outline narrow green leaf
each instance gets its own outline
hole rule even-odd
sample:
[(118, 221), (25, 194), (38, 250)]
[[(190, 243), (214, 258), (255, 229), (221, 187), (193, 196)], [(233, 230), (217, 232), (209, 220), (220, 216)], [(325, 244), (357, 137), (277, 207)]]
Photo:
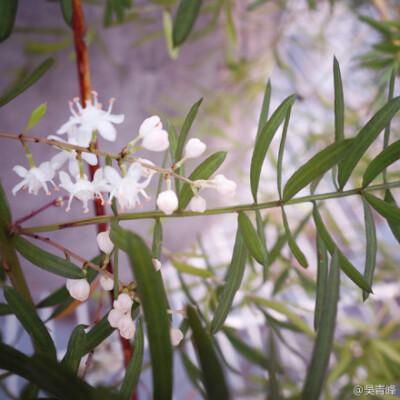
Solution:
[(389, 221), (395, 224), (400, 224), (400, 209), (396, 206), (386, 202), (368, 193), (364, 193), (364, 195), (369, 204), (381, 215)]
[(153, 377), (154, 399), (170, 399), (172, 396), (172, 353), (169, 332), (169, 319), (167, 313), (168, 303), (162, 279), (161, 274), (155, 270), (152, 260), (151, 253), (141, 238), (132, 232), (119, 227), (116, 220), (112, 220), (110, 237), (114, 244), (122, 250), (128, 253), (137, 286), (137, 291), (140, 298), (146, 322), (151, 355)]
[(14, 288), (5, 285), (4, 290), (4, 295), (13, 312), (21, 323), (30, 336), (35, 346), (36, 350), (52, 356), (52, 357), (56, 358), (56, 350), (52, 339), (46, 327), (32, 308), (27, 302)]
[(0, 214), (6, 222), (11, 222), (12, 218), (10, 209), (8, 201), (2, 185), (0, 179)]
[(314, 156), (305, 164), (296, 171), (289, 179), (285, 186), (283, 193), (283, 202), (286, 202), (314, 180), (325, 173), (348, 155), (355, 139), (347, 139), (332, 144), (321, 151)]
[(171, 121), (168, 120), (167, 130), (168, 132), (169, 137), (169, 141), (170, 147), (169, 145), (171, 155), (172, 163), (174, 164), (178, 161), (180, 161), (176, 159), (176, 152), (178, 141), (178, 135), (174, 126)]
[(71, 298), (67, 289), (65, 285), (63, 285), (63, 286), (56, 290), (48, 296), (39, 302), (36, 306), (38, 308), (42, 308), (51, 307), (57, 305), (66, 300)]
[(6, 104), (14, 98), (21, 94), (31, 86), (44, 75), (47, 71), (52, 65), (54, 61), (52, 58), (49, 58), (45, 61), (27, 77), (22, 81), (15, 86), (7, 93), (0, 97), (0, 108)]
[(261, 111), (258, 126), (256, 140), (257, 140), (263, 127), (267, 121), (269, 112), (270, 101), (271, 95), (271, 83), (270, 79), (269, 79), (266, 86), (263, 99)]
[(200, 11), (202, 0), (181, 0), (179, 5), (175, 19), (173, 30), (173, 43), (174, 47), (180, 46), (187, 38), (194, 26)]
[(256, 218), (257, 234), (260, 239), (263, 250), (266, 255), (265, 263), (263, 265), (263, 279), (264, 283), (267, 279), (268, 271), (268, 252), (266, 244), (266, 240), (264, 230), (265, 227), (259, 210), (255, 210)]
[[(391, 74), (389, 85), (388, 101), (392, 100), (393, 98), (395, 81), (396, 73), (396, 68), (393, 68)], [(383, 148), (384, 150), (388, 147), (389, 143), (390, 131), (391, 127), (391, 123), (389, 120), (389, 122), (385, 129), (384, 134), (384, 139)], [(387, 178), (386, 167), (383, 171), (383, 179), (385, 183), (387, 182)]]
[(397, 97), (391, 100), (376, 113), (360, 131), (350, 147), (350, 151), (347, 153), (347, 157), (340, 163), (339, 167), (338, 180), (340, 188), (343, 189), (351, 174), (361, 157), (380, 133), (388, 124), (400, 108), (400, 97)]
[(251, 222), (249, 218), (245, 212), (239, 212), (238, 217), (238, 224), (241, 235), (245, 243), (247, 248), (252, 256), (259, 264), (264, 265), (267, 260), (267, 255), (259, 237)]
[(314, 317), (314, 329), (316, 332), (320, 324), (322, 314), (323, 301), (325, 294), (328, 275), (328, 259), (327, 248), (318, 230), (316, 235), (317, 249), (317, 278), (316, 297)]
[(144, 349), (144, 338), (142, 325), (142, 321), (143, 320), (139, 319), (137, 324), (133, 347), (134, 351), (131, 359), (126, 370), (125, 376), (121, 387), (119, 395), (121, 400), (127, 400), (131, 399), (137, 384), (141, 371), (143, 359)]
[(222, 326), (231, 308), (235, 295), (241, 284), (243, 278), (247, 256), (247, 250), (240, 231), (239, 228), (237, 231), (233, 253), (231, 263), (226, 277), (226, 281), (216, 309), (214, 315), (211, 325), (211, 334), (216, 333)]
[[(209, 179), (214, 172), (216, 171), (226, 158), (226, 152), (217, 152), (210, 156), (205, 160), (190, 174), (189, 179), (193, 181), (201, 179)], [(189, 184), (184, 183), (178, 197), (179, 201), (179, 209), (184, 210), (192, 198), (193, 196), (193, 192)]]
[(0, 303), (0, 316), (8, 315), (13, 313), (12, 309), (11, 308), (8, 304), (2, 303)]
[(274, 341), (273, 330), (270, 330), (269, 339), (269, 352), (271, 359), (271, 361), (268, 366), (269, 383), (268, 388), (268, 400), (280, 400), (281, 398), (280, 390), (278, 380), (276, 375), (277, 371), (278, 360), (277, 359), (275, 342)]
[(386, 148), (373, 159), (368, 165), (364, 173), (363, 178), (362, 187), (364, 188), (369, 185), (372, 180), (388, 166), (400, 159), (400, 139)]
[(96, 347), (115, 331), (115, 328), (111, 327), (107, 319), (108, 313), (86, 334), (86, 341), (84, 351), (84, 355)]
[(201, 372), (185, 353), (186, 352), (182, 349), (181, 348), (180, 355), (181, 353), (182, 363), (183, 365), (189, 378), (192, 383), (201, 394), (203, 398), (206, 398), (206, 394), (205, 394), (203, 389), (199, 382), (203, 382), (203, 376)]
[(251, 164), (250, 177), (251, 189), (254, 201), (257, 202), (257, 194), (262, 166), (269, 146), (275, 134), (286, 115), (288, 108), (292, 106), (296, 98), (296, 95), (292, 95), (285, 99), (264, 125), (256, 141), (252, 157)]
[(162, 228), (162, 224), (160, 220), (160, 218), (156, 218), (155, 222), (153, 235), (152, 252), (152, 257), (155, 259), (160, 260), (161, 256), (162, 246), (163, 237)]
[(316, 203), (313, 209), (313, 215), (317, 230), (324, 242), (330, 254), (333, 255), (336, 248), (338, 251), (338, 255), (340, 263), (340, 266), (344, 273), (359, 287), (367, 292), (372, 293), (372, 290), (369, 284), (356, 268), (351, 264), (339, 249), (338, 249), (331, 236), (324, 225), (318, 210)]
[(0, 3), (0, 42), (1, 42), (8, 38), (12, 32), (15, 20), (16, 13), (18, 8), (18, 0), (2, 0)]
[[(399, 243), (400, 243), (400, 224), (397, 224), (392, 222), (388, 220), (388, 223), (391, 230), (393, 234)], [(397, 206), (396, 202), (394, 198), (389, 189), (388, 188), (385, 192), (385, 194), (384, 201), (395, 206)]]
[(282, 188), (281, 190), (282, 182), (282, 167), (284, 151), (289, 123), (291, 111), (291, 107), (289, 107), (286, 114), (285, 121), (283, 129), (282, 134), (279, 150), (277, 164), (277, 184), (279, 199), (282, 200)]
[(64, 259), (47, 252), (34, 245), (18, 235), (13, 235), (12, 241), (17, 251), (25, 258), (40, 268), (64, 277), (74, 279), (80, 279), (85, 277), (84, 272), (78, 267), (72, 263)]
[(173, 40), (173, 23), (170, 11), (166, 8), (163, 12), (163, 29), (167, 47), (168, 53), (171, 59), (174, 60), (178, 57), (179, 53), (179, 49), (178, 47), (174, 47)]
[(40, 388), (35, 383), (29, 382), (23, 387), (23, 388), (20, 393), (20, 399), (23, 400), (28, 400), (37, 399), (39, 395)]
[(254, 2), (247, 6), (246, 11), (252, 11), (257, 8), (263, 4), (267, 3), (270, 0), (255, 0)]
[(77, 374), (81, 359), (83, 356), (86, 343), (86, 334), (84, 330), (84, 325), (77, 325), (73, 331), (68, 342), (67, 351), (61, 362), (62, 365), (67, 366), (71, 369), (71, 371)]
[(212, 276), (211, 272), (207, 269), (205, 269), (194, 267), (188, 264), (174, 260), (171, 261), (173, 265), (179, 272), (201, 277), (206, 278), (210, 277)]
[(23, 132), (24, 133), (25, 133), (37, 124), (42, 119), (46, 112), (47, 108), (47, 107), (46, 103), (43, 103), (33, 111), (30, 117), (27, 125)]
[(334, 77), (334, 88), (335, 98), (334, 102), (335, 116), (335, 142), (339, 142), (344, 140), (344, 101), (342, 81), (340, 67), (336, 57), (334, 57), (333, 69)]
[(305, 256), (296, 243), (291, 233), (287, 219), (285, 211), (283, 205), (281, 208), (282, 212), (282, 216), (285, 230), (289, 247), (291, 251), (299, 263), (302, 267), (307, 268), (308, 264), (307, 260)]
[(301, 400), (318, 400), (322, 391), (323, 382), (326, 375), (330, 356), (332, 349), (337, 309), (337, 305), (339, 298), (340, 274), (340, 263), (339, 252), (335, 248), (332, 259), (323, 305), (323, 310), (320, 324), (314, 346), (311, 361), (307, 373), (305, 382), (302, 393)]
[(198, 356), (203, 374), (204, 380), (204, 384), (209, 400), (222, 400), (229, 399), (229, 394), (222, 369), (216, 354), (210, 337), (203, 328), (200, 320), (194, 308), (190, 306), (187, 306), (188, 321), (193, 333), (192, 340)]
[[(366, 235), (366, 258), (365, 265), (364, 276), (369, 285), (372, 287), (374, 272), (376, 263), (377, 243), (376, 232), (375, 225), (371, 210), (365, 197), (363, 196), (364, 215)], [(363, 290), (363, 298), (364, 302), (369, 296), (369, 293)]]
[(60, 2), (63, 18), (67, 25), (72, 26), (73, 9), (72, 0), (60, 0)]

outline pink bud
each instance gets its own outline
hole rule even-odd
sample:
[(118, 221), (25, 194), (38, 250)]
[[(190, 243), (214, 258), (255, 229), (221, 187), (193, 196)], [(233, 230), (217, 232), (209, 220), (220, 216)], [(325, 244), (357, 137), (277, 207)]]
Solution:
[(154, 130), (157, 129), (161, 130), (162, 128), (162, 124), (159, 117), (155, 115), (153, 116), (148, 118), (144, 120), (139, 129), (139, 136), (144, 137), (149, 133)]
[(196, 138), (191, 138), (187, 143), (185, 147), (185, 153), (184, 157), (187, 158), (194, 158), (198, 157), (202, 155), (206, 149), (206, 145), (200, 140)]
[(129, 295), (125, 293), (123, 293), (119, 295), (117, 300), (116, 301), (115, 299), (113, 304), (115, 309), (123, 313), (125, 313), (131, 310), (131, 309), (133, 302)]
[(181, 330), (171, 327), (170, 330), (170, 337), (171, 343), (174, 347), (175, 346), (179, 345), (184, 336)]
[(216, 176), (213, 180), (216, 185), (216, 189), (220, 194), (232, 197), (235, 195), (236, 189), (237, 186), (235, 182), (231, 180), (229, 180), (223, 175), (221, 174)]
[(68, 279), (66, 285), (71, 297), (82, 302), (88, 299), (90, 291), (90, 286), (87, 280), (85, 279), (78, 279), (74, 280)]
[(119, 321), (124, 315), (123, 313), (117, 310), (113, 309), (109, 312), (107, 319), (110, 324), (113, 328), (117, 328), (118, 326)]
[(147, 133), (143, 138), (142, 144), (143, 148), (144, 148), (151, 151), (162, 151), (166, 150), (169, 146), (169, 144), (168, 133), (164, 130), (156, 129)]
[(178, 199), (174, 191), (172, 190), (168, 190), (163, 192), (162, 192), (158, 195), (156, 203), (160, 210), (164, 212), (167, 216), (173, 213), (178, 207)]
[(206, 209), (206, 200), (200, 196), (199, 195), (195, 195), (190, 202), (189, 206), (192, 211), (195, 212), (199, 212), (201, 213), (205, 211)]
[(99, 247), (101, 251), (107, 254), (111, 253), (114, 247), (113, 243), (110, 239), (110, 232), (108, 229), (107, 231), (99, 233), (97, 236), (97, 242)]
[(123, 338), (128, 339), (130, 339), (134, 337), (135, 333), (135, 325), (132, 320), (132, 324), (130, 326), (123, 330), (120, 330), (120, 334)]
[(130, 315), (126, 314), (124, 314), (119, 320), (117, 326), (119, 330), (124, 330), (128, 329), (133, 325), (134, 325), (133, 321)]
[(109, 278), (108, 276), (102, 275), (100, 278), (100, 284), (102, 288), (106, 291), (108, 291), (112, 290), (114, 286), (114, 282), (113, 279)]
[(160, 261), (156, 259), (152, 259), (154, 267), (156, 271), (159, 271), (161, 267), (161, 263)]

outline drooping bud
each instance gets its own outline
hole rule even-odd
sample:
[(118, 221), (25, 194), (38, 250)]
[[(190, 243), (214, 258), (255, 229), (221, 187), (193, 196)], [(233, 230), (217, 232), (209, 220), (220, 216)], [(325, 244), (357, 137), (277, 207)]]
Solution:
[(205, 211), (206, 209), (206, 200), (202, 197), (198, 195), (195, 195), (191, 200), (189, 206), (192, 212), (199, 212), (201, 213)]
[(154, 130), (161, 130), (162, 128), (162, 124), (159, 117), (155, 115), (144, 120), (139, 129), (139, 136), (144, 137), (149, 133)]
[(87, 280), (85, 279), (75, 279), (77, 280), (68, 279), (66, 285), (68, 291), (73, 298), (82, 302), (87, 300), (89, 296), (90, 290), (90, 286)]
[(172, 345), (175, 346), (179, 345), (179, 344), (182, 340), (184, 336), (181, 330), (171, 327), (170, 330), (170, 340)]
[(123, 313), (125, 313), (131, 310), (131, 309), (133, 302), (129, 295), (125, 293), (123, 293), (119, 295), (117, 300), (116, 301), (115, 299), (113, 304), (115, 309)]
[(161, 267), (161, 262), (157, 259), (152, 259), (154, 267), (156, 271), (159, 271)]
[(169, 215), (173, 213), (178, 207), (178, 199), (174, 191), (172, 190), (165, 190), (167, 191), (162, 192), (158, 195), (156, 203), (160, 210), (162, 211), (167, 215)]
[(100, 284), (102, 288), (106, 291), (108, 291), (112, 290), (114, 286), (114, 282), (113, 279), (109, 278), (108, 276), (102, 275), (100, 278)]
[(213, 181), (216, 185), (216, 189), (220, 194), (232, 197), (235, 195), (237, 186), (235, 182), (226, 178), (224, 175), (220, 174), (213, 179)]
[(169, 146), (169, 142), (168, 133), (164, 130), (157, 129), (149, 132), (143, 137), (142, 146), (144, 148), (151, 151), (155, 151), (158, 152), (166, 150)]
[(191, 138), (187, 143), (185, 147), (185, 151), (184, 158), (194, 158), (198, 157), (202, 155), (206, 149), (206, 144), (204, 143), (200, 140), (196, 138)]
[(134, 337), (136, 328), (134, 323), (132, 320), (132, 323), (125, 329), (119, 331), (121, 336), (126, 339), (130, 339)]
[(108, 229), (107, 231), (99, 233), (97, 236), (97, 242), (99, 247), (101, 251), (107, 254), (111, 253), (114, 247), (114, 245), (110, 238), (110, 232)]
[(124, 315), (125, 314), (115, 309), (112, 309), (109, 313), (107, 319), (110, 324), (113, 328), (117, 328), (118, 326), (119, 321)]

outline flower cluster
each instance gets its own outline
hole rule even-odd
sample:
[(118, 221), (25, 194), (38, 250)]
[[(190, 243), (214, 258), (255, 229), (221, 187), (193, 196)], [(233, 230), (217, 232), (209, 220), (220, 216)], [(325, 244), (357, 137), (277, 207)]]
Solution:
[(114, 300), (113, 309), (109, 313), (107, 319), (111, 326), (118, 329), (121, 336), (127, 339), (133, 338), (135, 331), (135, 325), (132, 319), (131, 314), (131, 310), (133, 302), (130, 296), (126, 293), (121, 293), (118, 297), (118, 299)]

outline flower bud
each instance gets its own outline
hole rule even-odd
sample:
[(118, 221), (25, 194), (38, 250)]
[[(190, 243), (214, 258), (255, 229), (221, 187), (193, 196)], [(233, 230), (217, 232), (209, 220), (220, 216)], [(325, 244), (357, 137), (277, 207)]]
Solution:
[(216, 185), (216, 189), (220, 194), (232, 197), (235, 195), (236, 189), (237, 186), (235, 182), (231, 180), (228, 180), (224, 175), (220, 174), (213, 179), (213, 180)]
[(85, 279), (75, 279), (77, 280), (68, 279), (66, 285), (71, 297), (82, 302), (88, 299), (90, 291), (90, 286), (87, 280)]
[(168, 134), (165, 130), (159, 129), (154, 129), (148, 133), (143, 137), (142, 146), (144, 148), (151, 151), (157, 151), (157, 152), (166, 150), (169, 147), (169, 143)]
[(139, 129), (139, 136), (144, 137), (149, 133), (154, 130), (157, 129), (161, 130), (162, 128), (162, 124), (159, 117), (155, 115), (153, 116), (148, 118), (144, 120)]
[(159, 271), (161, 267), (161, 262), (157, 259), (152, 259), (154, 267), (156, 271)]
[(122, 330), (119, 331), (121, 336), (126, 339), (130, 339), (134, 337), (135, 333), (135, 325), (132, 320), (132, 324), (129, 325), (126, 329)]
[(158, 195), (156, 203), (160, 210), (164, 212), (167, 216), (173, 213), (178, 207), (178, 199), (174, 191), (172, 190), (168, 190), (163, 192), (162, 192)]
[(100, 278), (100, 284), (103, 289), (103, 290), (108, 291), (112, 290), (114, 286), (114, 282), (113, 279), (109, 278), (108, 276), (102, 275)]
[(113, 243), (110, 239), (110, 232), (108, 229), (107, 231), (99, 233), (97, 236), (97, 242), (99, 247), (101, 251), (107, 254), (111, 253), (114, 247)]
[(107, 317), (107, 319), (110, 324), (113, 328), (117, 328), (120, 320), (124, 315), (125, 314), (115, 309), (112, 309), (109, 313)]
[(119, 330), (124, 330), (128, 329), (133, 325), (134, 325), (133, 321), (130, 315), (128, 314), (124, 314), (119, 320), (117, 326)]
[(187, 158), (194, 158), (198, 157), (202, 155), (206, 149), (206, 144), (205, 144), (200, 140), (196, 138), (191, 138), (187, 143), (185, 147), (185, 152), (184, 157)]
[(206, 200), (200, 196), (199, 195), (195, 195), (191, 200), (189, 206), (192, 212), (199, 212), (201, 213), (205, 211), (206, 209)]
[(170, 330), (170, 340), (172, 345), (175, 346), (179, 345), (184, 336), (181, 330), (171, 327)]
[(129, 295), (125, 293), (123, 293), (119, 295), (117, 300), (116, 301), (115, 299), (113, 304), (115, 309), (123, 313), (129, 312), (131, 309), (133, 302)]

